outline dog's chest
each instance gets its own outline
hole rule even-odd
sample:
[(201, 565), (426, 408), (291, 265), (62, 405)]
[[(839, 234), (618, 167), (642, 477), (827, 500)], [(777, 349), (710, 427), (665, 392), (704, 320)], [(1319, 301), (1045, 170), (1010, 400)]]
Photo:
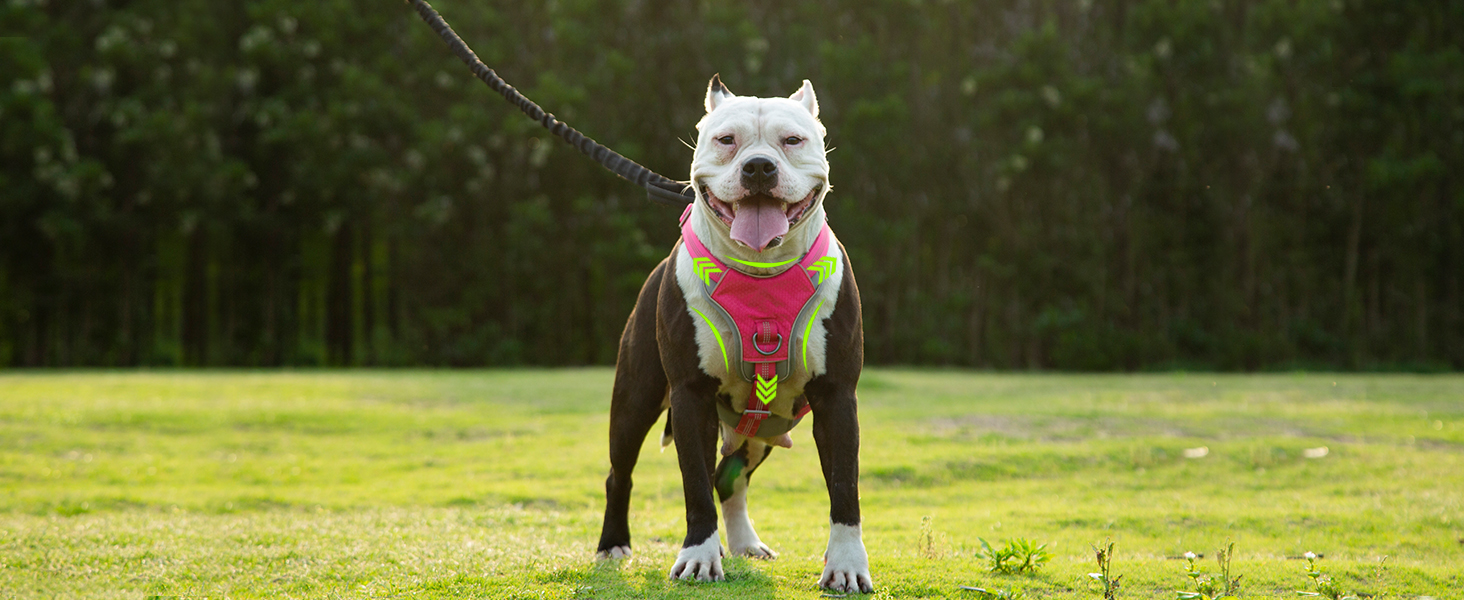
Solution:
[(794, 417), (795, 399), (801, 395), (808, 381), (827, 370), (826, 320), (833, 315), (842, 282), (842, 253), (830, 230), (826, 248), (807, 265), (794, 264), (791, 269), (809, 269), (811, 279), (817, 282), (811, 296), (786, 306), (787, 314), (775, 316), (787, 325), (774, 343), (758, 346), (755, 353), (756, 332), (748, 331), (747, 320), (727, 311), (730, 304), (758, 304), (760, 291), (744, 277), (738, 281), (739, 293), (754, 295), (741, 302), (727, 300), (728, 288), (721, 288), (715, 293), (708, 291), (708, 263), (693, 254), (684, 242), (676, 251), (676, 277), (696, 332), (696, 347), (700, 369), (720, 382), (719, 394), (726, 394), (734, 411), (741, 412), (754, 389), (751, 364), (743, 360), (746, 355), (755, 359), (761, 350), (782, 345), (787, 357), (784, 368), (780, 369), (775, 395), (767, 408), (775, 415), (786, 418)]

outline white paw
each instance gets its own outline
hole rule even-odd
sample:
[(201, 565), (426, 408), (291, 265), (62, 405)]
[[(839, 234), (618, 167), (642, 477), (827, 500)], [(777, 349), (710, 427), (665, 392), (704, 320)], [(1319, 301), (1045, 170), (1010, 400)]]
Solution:
[(762, 559), (775, 559), (778, 555), (760, 540), (747, 513), (746, 504), (746, 489), (742, 488), (733, 497), (722, 503), (724, 519), (727, 531), (728, 550), (735, 555), (742, 555)]
[(717, 532), (713, 531), (707, 540), (696, 546), (688, 547), (681, 550), (675, 563), (669, 573), (671, 579), (706, 581), (724, 581), (724, 573), (722, 565), (722, 549)]
[(840, 592), (856, 592), (869, 593), (873, 592), (872, 578), (869, 571), (867, 554), (863, 545), (860, 525), (851, 526), (834, 523), (831, 527), (830, 539), (825, 556), (825, 568), (818, 583), (821, 587)]
[(730, 551), (734, 554), (760, 559), (776, 559), (779, 555), (755, 537), (749, 542), (738, 545), (729, 543)]
[(628, 546), (617, 546), (597, 553), (597, 559), (603, 560), (612, 559), (627, 559), (631, 557), (631, 548)]

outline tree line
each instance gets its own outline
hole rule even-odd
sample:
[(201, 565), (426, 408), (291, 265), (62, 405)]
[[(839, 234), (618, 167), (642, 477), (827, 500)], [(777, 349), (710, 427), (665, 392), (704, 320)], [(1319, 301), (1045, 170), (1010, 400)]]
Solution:
[[(846, 243), (862, 293), (870, 363), (1093, 370), (1178, 369), (1456, 369), (1464, 367), (1464, 188), (1464, 58), (1454, 38), (1464, 17), (1460, 0), (893, 0), (780, 2), (616, 1), (476, 2), (441, 0), (435, 5), (488, 64), (554, 115), (627, 156), (673, 178), (685, 178), (706, 81), (716, 72), (736, 94), (788, 95), (807, 77), (817, 87), (832, 154), (831, 223)], [(609, 363), (640, 284), (677, 238), (676, 216), (553, 138), (477, 82), (405, 4), (387, 1), (11, 0), (0, 12), (0, 208), (0, 366), (561, 365)]]

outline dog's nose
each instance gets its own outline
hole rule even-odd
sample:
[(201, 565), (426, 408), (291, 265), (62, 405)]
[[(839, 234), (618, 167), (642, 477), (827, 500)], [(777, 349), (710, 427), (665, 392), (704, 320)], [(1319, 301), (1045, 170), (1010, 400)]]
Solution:
[(765, 157), (754, 157), (745, 162), (742, 168), (743, 175), (751, 177), (768, 177), (776, 174), (777, 170), (776, 164), (771, 160)]
[(769, 158), (759, 156), (748, 159), (742, 166), (742, 178), (744, 186), (753, 191), (766, 191), (775, 185), (777, 173), (777, 164)]

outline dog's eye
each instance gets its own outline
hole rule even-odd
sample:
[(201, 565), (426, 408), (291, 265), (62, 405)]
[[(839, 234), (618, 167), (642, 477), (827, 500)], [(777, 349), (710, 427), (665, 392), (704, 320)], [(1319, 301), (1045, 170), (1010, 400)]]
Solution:
[(718, 142), (725, 145), (731, 145), (735, 142), (735, 138), (731, 135), (727, 135), (717, 138)]
[(790, 146), (797, 145), (803, 141), (803, 139), (799, 137), (795, 136), (789, 136), (783, 140), (783, 143)]

